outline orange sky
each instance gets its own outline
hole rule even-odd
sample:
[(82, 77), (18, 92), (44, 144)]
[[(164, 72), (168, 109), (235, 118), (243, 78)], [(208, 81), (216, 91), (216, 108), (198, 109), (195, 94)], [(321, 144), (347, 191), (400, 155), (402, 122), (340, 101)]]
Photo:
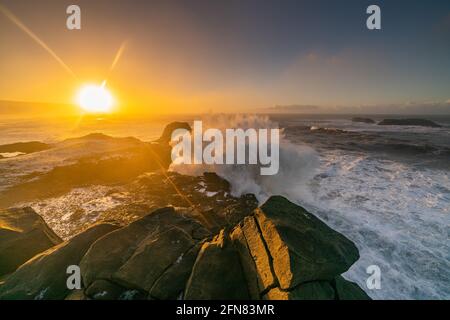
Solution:
[[(187, 49), (185, 57), (175, 57), (166, 62), (165, 57), (171, 56), (167, 51), (175, 51), (173, 40), (162, 48), (152, 47), (153, 43), (163, 43), (167, 35), (160, 31), (167, 27), (164, 16), (160, 16), (157, 21), (153, 20), (153, 28), (149, 35), (149, 44), (143, 45), (126, 31), (121, 30), (108, 21), (96, 19), (91, 23), (85, 22), (81, 31), (70, 31), (65, 28), (65, 6), (54, 2), (43, 10), (34, 11), (28, 1), (28, 6), (24, 3), (12, 12), (35, 36), (53, 51), (76, 76), (74, 77), (31, 36), (19, 28), (4, 16), (0, 16), (0, 27), (2, 40), (11, 45), (1, 47), (1, 72), (8, 77), (0, 79), (1, 89), (0, 98), (4, 100), (45, 102), (66, 104), (74, 102), (79, 88), (87, 83), (101, 83), (108, 77), (107, 86), (114, 96), (119, 110), (137, 110), (147, 112), (178, 112), (207, 111), (213, 106), (217, 108), (228, 107), (238, 102), (248, 106), (247, 97), (240, 94), (240, 89), (232, 91), (230, 97), (224, 88), (206, 90), (197, 84), (202, 80), (202, 73), (209, 72), (202, 65), (189, 60), (189, 55), (194, 56), (197, 49), (206, 44), (198, 44), (194, 30), (188, 31), (181, 16), (178, 22), (171, 20), (171, 28), (183, 28), (189, 39), (179, 39)], [(110, 73), (110, 68), (121, 45), (125, 50)], [(88, 20), (90, 11), (83, 11), (83, 22)], [(178, 13), (171, 12), (172, 17)], [(197, 82), (191, 81), (197, 77)], [(18, 10), (22, 8), (29, 10)]]
[[(0, 0), (3, 5), (10, 10), (74, 72), (76, 79), (47, 51), (3, 14), (0, 14), (0, 100), (30, 101), (56, 103), (72, 103), (80, 86), (86, 83), (101, 83), (109, 75), (107, 84), (118, 102), (121, 110), (156, 113), (213, 111), (218, 112), (250, 111), (282, 105), (310, 105), (332, 108), (337, 106), (398, 105), (423, 103), (448, 104), (449, 99), (448, 44), (443, 41), (448, 35), (445, 10), (438, 8), (421, 13), (423, 18), (419, 27), (414, 19), (414, 28), (404, 29), (400, 20), (397, 27), (383, 33), (370, 33), (365, 29), (363, 8), (359, 2), (350, 1), (346, 12), (334, 15), (332, 10), (320, 2), (304, 1), (287, 1), (283, 6), (270, 1), (264, 4), (252, 1), (231, 3), (199, 1), (189, 5), (181, 1), (78, 1), (82, 10), (82, 30), (70, 31), (66, 29), (66, 7), (74, 1), (58, 0), (41, 0), (38, 6), (33, 2), (24, 0)], [(117, 51), (126, 42), (125, 50), (113, 71), (109, 71)], [(408, 19), (408, 15), (400, 15), (401, 11), (394, 7), (390, 13), (397, 19)], [(444, 19), (442, 32), (434, 27), (441, 25), (440, 19)]]

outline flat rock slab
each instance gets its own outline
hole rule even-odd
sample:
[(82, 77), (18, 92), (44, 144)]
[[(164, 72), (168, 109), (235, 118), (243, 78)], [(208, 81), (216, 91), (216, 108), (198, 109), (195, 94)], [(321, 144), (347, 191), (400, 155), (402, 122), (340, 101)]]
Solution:
[(265, 291), (278, 283), (273, 268), (273, 263), (272, 258), (267, 249), (267, 246), (259, 229), (258, 225), (253, 216), (250, 216), (245, 218), (242, 226), (243, 234), (247, 242), (249, 250), (255, 264), (259, 290), (261, 292)]
[(179, 256), (175, 262), (171, 265), (153, 285), (149, 293), (149, 299), (170, 300), (174, 300), (181, 296), (182, 296), (190, 275), (199, 251), (203, 243), (204, 242), (200, 242), (185, 253)]
[(0, 210), (0, 276), (12, 272), (22, 264), (37, 254), (46, 250), (63, 241), (50, 229), (42, 218), (32, 209), (28, 208), (17, 208), (5, 210)]
[(341, 234), (330, 228), (320, 220), (299, 206), (292, 203), (283, 197), (275, 196), (269, 199), (261, 208), (256, 210), (255, 216), (264, 240), (273, 261), (273, 268), (281, 289), (289, 289), (305, 282), (325, 280), (331, 281), (337, 276), (346, 271), (359, 257), (359, 253), (354, 243)]
[[(167, 271), (184, 257), (199, 241), (210, 234), (198, 221), (184, 217), (171, 207), (157, 210), (143, 218), (134, 222), (127, 226), (112, 232), (93, 244), (80, 263), (84, 284), (89, 287), (95, 280), (103, 279), (115, 282), (129, 289), (135, 289), (149, 292), (158, 281)], [(172, 292), (159, 293), (172, 295)]]
[(226, 232), (223, 230), (213, 240), (204, 244), (201, 249), (194, 266), (185, 291), (184, 299), (191, 300), (210, 300), (223, 299), (232, 300), (249, 299), (250, 297), (245, 278), (240, 261), (239, 254), (235, 248), (231, 245)]
[(174, 227), (162, 233), (151, 235), (142, 241), (137, 248), (134, 254), (121, 266), (117, 272), (113, 274), (113, 278), (116, 282), (124, 284), (128, 287), (138, 288), (148, 292), (168, 268), (182, 258), (185, 253), (194, 246), (195, 242), (192, 238), (181, 229)]
[(101, 224), (93, 227), (67, 241), (64, 242), (36, 256), (24, 264), (6, 279), (5, 283), (0, 288), (0, 299), (25, 299), (34, 300), (42, 299), (46, 300), (55, 299), (64, 299), (70, 292), (66, 283), (68, 277), (67, 268), (71, 265), (79, 265), (81, 259), (93, 242), (102, 236), (116, 229), (118, 227), (107, 224)]

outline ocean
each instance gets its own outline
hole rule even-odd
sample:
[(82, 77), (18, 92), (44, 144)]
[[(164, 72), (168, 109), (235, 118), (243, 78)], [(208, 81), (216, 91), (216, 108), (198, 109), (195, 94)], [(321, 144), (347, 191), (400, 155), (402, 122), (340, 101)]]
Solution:
[[(439, 123), (442, 127), (436, 128), (409, 126), (385, 126), (351, 121), (352, 115), (299, 115), (239, 116), (209, 115), (203, 118), (212, 125), (219, 123), (221, 127), (277, 127), (284, 128), (280, 154), (280, 173), (272, 177), (261, 177), (249, 166), (226, 168), (208, 167), (231, 182), (234, 194), (254, 193), (262, 203), (271, 194), (280, 194), (301, 205), (357, 244), (361, 257), (344, 276), (348, 279), (357, 282), (374, 299), (450, 299), (450, 117), (436, 116), (419, 116)], [(81, 119), (0, 119), (0, 145), (17, 142), (34, 141), (53, 143), (69, 138), (99, 132), (117, 137), (135, 137), (146, 142), (158, 138), (166, 124), (172, 121), (195, 121), (195, 116), (169, 116), (156, 119), (136, 118), (92, 117)], [(0, 160), (0, 191), (14, 180), (14, 171), (8, 171), (14, 161), (23, 162), (27, 159), (18, 155), (4, 154), (7, 159)], [(112, 205), (102, 198), (105, 192), (99, 187), (86, 187), (83, 197), (88, 193), (92, 210), (100, 210)], [(381, 269), (381, 289), (368, 290), (366, 286), (367, 268), (373, 264)], [(41, 165), (46, 167), (58, 165), (58, 161), (33, 158), (33, 163), (28, 164), (30, 173)], [(55, 199), (52, 204), (68, 211), (67, 200), (75, 196), (72, 192), (65, 200)], [(174, 167), (173, 170), (188, 174), (199, 174), (198, 170)], [(368, 116), (376, 121), (386, 118), (400, 118), (405, 116), (378, 116)], [(76, 152), (87, 154), (92, 150), (80, 150)], [(43, 218), (50, 219), (48, 213)], [(66, 157), (60, 151), (59, 156)]]
[[(420, 116), (442, 124), (442, 128), (391, 126), (351, 122), (346, 116), (316, 116), (312, 117), (277, 118), (281, 126), (291, 128), (286, 130), (286, 136), (291, 142), (310, 145), (320, 156), (318, 171), (307, 184), (307, 192), (299, 196), (298, 202), (321, 218), (333, 228), (344, 234), (356, 243), (360, 251), (361, 258), (344, 276), (358, 283), (361, 287), (366, 288), (365, 281), (369, 275), (365, 272), (369, 265), (378, 265), (381, 271), (381, 290), (368, 290), (370, 297), (381, 299), (450, 299), (450, 117)], [(379, 121), (389, 116), (371, 116), (374, 120)], [(388, 118), (401, 118), (396, 115)]]

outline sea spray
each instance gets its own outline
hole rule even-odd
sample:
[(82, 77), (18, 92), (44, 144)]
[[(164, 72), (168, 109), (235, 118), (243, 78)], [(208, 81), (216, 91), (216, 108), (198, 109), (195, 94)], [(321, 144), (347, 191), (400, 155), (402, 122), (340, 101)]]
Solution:
[[(282, 129), (279, 139), (279, 169), (277, 174), (273, 175), (261, 175), (261, 164), (185, 164), (174, 161), (169, 170), (188, 175), (201, 175), (205, 172), (214, 172), (227, 180), (231, 183), (232, 190), (232, 195), (239, 196), (248, 193), (254, 194), (260, 202), (265, 201), (270, 195), (277, 194), (284, 195), (294, 199), (298, 199), (307, 196), (307, 190), (306, 185), (315, 174), (318, 163), (318, 157), (315, 151), (310, 147), (292, 144), (285, 139)], [(272, 121), (267, 116), (245, 115), (209, 115), (202, 118), (203, 130), (210, 128), (215, 128), (224, 132), (228, 129), (233, 128), (240, 128), (244, 130), (251, 129), (271, 129), (278, 128), (278, 124)], [(226, 154), (222, 154), (221, 157), (226, 159)], [(226, 153), (226, 147), (221, 152)]]

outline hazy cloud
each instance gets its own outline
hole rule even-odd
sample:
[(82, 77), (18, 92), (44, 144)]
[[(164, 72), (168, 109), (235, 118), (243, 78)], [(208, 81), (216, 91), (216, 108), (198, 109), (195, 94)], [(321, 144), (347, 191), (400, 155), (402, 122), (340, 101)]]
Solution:
[(276, 106), (267, 108), (263, 108), (259, 110), (260, 112), (275, 113), (307, 113), (312, 114), (316, 113), (323, 114), (327, 113), (334, 114), (400, 114), (398, 115), (406, 114), (418, 114), (416, 115), (425, 114), (433, 115), (431, 114), (450, 114), (450, 99), (443, 102), (408, 102), (397, 104), (373, 105), (345, 106), (340, 105), (332, 106), (297, 105)]

